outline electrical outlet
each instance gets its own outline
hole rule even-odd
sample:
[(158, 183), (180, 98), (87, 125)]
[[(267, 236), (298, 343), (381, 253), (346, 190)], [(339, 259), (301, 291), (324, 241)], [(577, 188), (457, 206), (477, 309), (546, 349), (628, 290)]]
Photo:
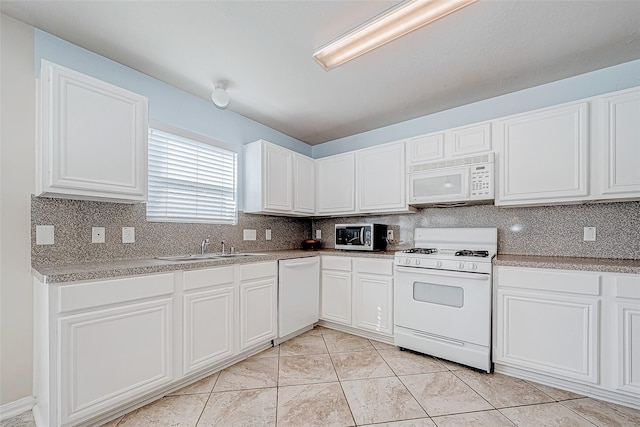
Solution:
[(92, 227), (92, 243), (105, 243), (105, 227)]
[(266, 229), (265, 232), (265, 239), (267, 240), (271, 240), (272, 238), (272, 233), (271, 229)]
[(394, 240), (394, 231), (392, 230), (387, 230), (387, 240), (392, 241)]
[(243, 240), (247, 241), (252, 240), (256, 241), (256, 230), (254, 229), (244, 229), (243, 232)]
[(36, 225), (36, 245), (50, 245), (54, 244), (54, 225)]
[(596, 227), (584, 227), (583, 238), (584, 241), (596, 241)]
[(122, 227), (122, 243), (135, 243), (135, 228), (133, 227)]
[(319, 240), (322, 238), (322, 234), (320, 229), (318, 229), (315, 234), (315, 238)]

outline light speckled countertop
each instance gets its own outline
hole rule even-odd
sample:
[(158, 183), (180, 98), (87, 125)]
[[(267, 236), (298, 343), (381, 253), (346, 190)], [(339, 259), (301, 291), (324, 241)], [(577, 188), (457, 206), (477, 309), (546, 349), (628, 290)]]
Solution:
[[(329, 249), (307, 251), (298, 249), (290, 250), (261, 251), (262, 255), (240, 258), (229, 258), (192, 261), (170, 261), (155, 259), (135, 259), (76, 264), (69, 264), (54, 266), (34, 266), (33, 271), (35, 277), (42, 282), (51, 283), (60, 283), (102, 279), (106, 278), (158, 273), (181, 270), (189, 270), (207, 268), (235, 264), (241, 264), (325, 255), (393, 259), (395, 251), (380, 252), (348, 251)], [(512, 255), (498, 255), (494, 260), (494, 265), (533, 268), (542, 268), (640, 274), (640, 260), (564, 257), (555, 257)]]
[(172, 271), (208, 268), (233, 264), (241, 264), (325, 255), (380, 258), (393, 259), (395, 252), (391, 251), (381, 252), (347, 251), (330, 249), (314, 250), (304, 250), (296, 249), (292, 250), (260, 251), (261, 255), (237, 258), (223, 258), (193, 261), (171, 261), (155, 259), (135, 259), (97, 262), (93, 263), (71, 264), (52, 266), (34, 266), (32, 270), (35, 277), (43, 283), (59, 283), (101, 279), (146, 274), (152, 274)]
[(601, 258), (558, 257), (536, 256), (510, 255), (498, 255), (494, 260), (494, 265), (499, 266), (506, 266), (532, 268), (563, 269), (568, 270), (577, 270), (606, 272), (640, 274), (640, 260), (611, 259)]

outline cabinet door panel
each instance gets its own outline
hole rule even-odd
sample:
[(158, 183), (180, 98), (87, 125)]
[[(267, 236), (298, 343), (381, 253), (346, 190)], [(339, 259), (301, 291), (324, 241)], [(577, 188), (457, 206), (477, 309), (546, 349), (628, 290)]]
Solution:
[(633, 196), (640, 197), (640, 91), (636, 90), (632, 92), (621, 95), (605, 98), (606, 110), (604, 140), (606, 147), (606, 153), (603, 160), (604, 172), (603, 176), (605, 180), (603, 194), (608, 195)]
[(382, 276), (357, 274), (354, 281), (355, 317), (355, 326), (364, 329), (383, 334), (392, 335), (393, 331), (393, 316), (392, 312), (393, 302), (393, 278)]
[(41, 146), (39, 151), (40, 185), (39, 192), (86, 198), (109, 198), (127, 200), (146, 200), (147, 168), (147, 99), (141, 96), (74, 71), (43, 61), (41, 76), (42, 91), (41, 120)]
[(264, 149), (264, 159), (265, 163), (264, 167), (266, 184), (264, 188), (265, 193), (264, 196), (265, 201), (264, 206), (266, 210), (273, 210), (286, 212), (293, 210), (293, 205), (292, 198), (293, 194), (292, 185), (292, 153), (288, 150), (277, 147), (271, 144), (265, 144)]
[(316, 164), (317, 168), (317, 201), (318, 213), (322, 214), (327, 213), (347, 213), (355, 211), (355, 155), (351, 152), (350, 154), (342, 155), (324, 159), (319, 159)]
[(617, 302), (618, 318), (618, 334), (617, 338), (618, 346), (618, 389), (636, 394), (640, 397), (640, 304), (636, 303), (631, 303)]
[(598, 299), (580, 298), (562, 295), (551, 295), (534, 292), (520, 292), (498, 289), (498, 332), (496, 362), (511, 366), (531, 369), (563, 377), (594, 383), (599, 383), (598, 366), (599, 336), (599, 303)]
[(266, 342), (276, 337), (276, 315), (277, 317), (276, 307), (277, 285), (275, 277), (248, 282), (244, 282), (240, 284), (240, 333), (241, 351), (254, 345)]
[(588, 194), (588, 138), (587, 103), (581, 103), (576, 105), (564, 106), (533, 113), (502, 121), (498, 124), (500, 148), (499, 189), (499, 199), (496, 204), (550, 203), (571, 200), (585, 199)]
[(464, 155), (491, 150), (491, 123), (485, 123), (480, 125), (475, 125), (457, 129), (451, 132), (451, 151), (453, 156), (457, 156)]
[(90, 415), (126, 402), (172, 381), (171, 344), (171, 298), (157, 301), (130, 305), (123, 307), (60, 318), (59, 322), (60, 336), (59, 358), (62, 362), (60, 369), (61, 391), (61, 423), (70, 423), (85, 416)]
[(184, 323), (183, 327), (184, 375), (187, 375), (201, 368), (233, 355), (233, 339), (234, 327), (233, 322), (234, 308), (233, 287), (224, 288), (184, 295)]
[(422, 135), (408, 140), (407, 145), (409, 163), (418, 163), (441, 159), (444, 158), (444, 133), (438, 133), (436, 134)]
[(406, 159), (403, 141), (372, 149), (363, 150), (357, 153), (358, 195), (358, 209), (362, 212), (370, 212), (406, 209), (406, 176), (405, 167)]
[(294, 155), (294, 178), (293, 182), (294, 188), (294, 211), (300, 213), (315, 214), (315, 163), (313, 159), (298, 155)]
[(351, 323), (352, 298), (351, 279), (351, 273), (340, 272), (336, 271), (322, 271), (321, 296), (321, 315), (322, 319), (339, 323), (350, 325)]

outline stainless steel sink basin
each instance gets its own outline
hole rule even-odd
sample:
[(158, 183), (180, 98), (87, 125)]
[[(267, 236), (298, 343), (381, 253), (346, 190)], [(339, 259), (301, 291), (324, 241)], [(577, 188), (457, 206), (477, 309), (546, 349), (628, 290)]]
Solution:
[(172, 256), (156, 257), (156, 259), (168, 261), (204, 261), (214, 259), (229, 258), (233, 258), (266, 255), (262, 253), (224, 253), (226, 254), (218, 253), (207, 253), (205, 254), (200, 254), (182, 255)]

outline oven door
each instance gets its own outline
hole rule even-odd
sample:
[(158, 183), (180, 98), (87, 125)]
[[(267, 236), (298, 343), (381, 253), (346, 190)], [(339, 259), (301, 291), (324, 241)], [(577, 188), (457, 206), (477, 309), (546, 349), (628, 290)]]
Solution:
[(397, 326), (444, 338), (453, 342), (458, 341), (490, 347), (491, 327), (491, 274), (485, 274), (444, 271), (419, 268), (402, 267), (398, 266), (396, 270), (394, 290), (394, 310), (395, 322)]
[(409, 204), (415, 204), (436, 203), (458, 201), (465, 201), (469, 199), (469, 176), (467, 167), (461, 167), (442, 170), (436, 170), (413, 173), (409, 174)]

